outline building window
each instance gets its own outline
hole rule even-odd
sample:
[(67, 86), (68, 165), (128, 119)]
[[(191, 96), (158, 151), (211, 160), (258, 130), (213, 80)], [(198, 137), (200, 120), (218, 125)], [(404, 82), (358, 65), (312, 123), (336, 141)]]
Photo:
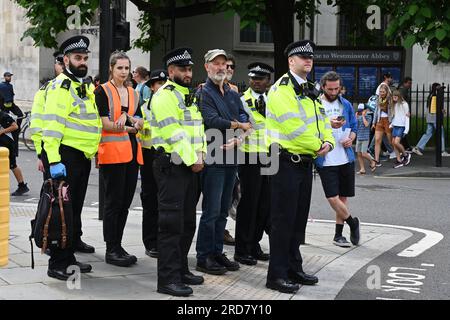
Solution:
[(388, 19), (385, 14), (382, 18), (380, 31), (376, 29), (372, 30), (369, 30), (366, 25), (366, 15), (358, 15), (355, 11), (355, 15), (339, 15), (339, 33), (338, 37), (340, 46), (386, 46), (387, 42), (384, 33), (387, 27)]
[(273, 51), (273, 38), (272, 33), (270, 27), (266, 24), (260, 23), (256, 24), (256, 28), (248, 26), (242, 29), (240, 27), (240, 18), (236, 14), (234, 21), (234, 50), (269, 51)]

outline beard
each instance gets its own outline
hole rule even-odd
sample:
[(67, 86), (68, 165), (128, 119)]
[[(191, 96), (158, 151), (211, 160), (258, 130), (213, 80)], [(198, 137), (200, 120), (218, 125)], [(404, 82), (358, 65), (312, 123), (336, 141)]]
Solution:
[(212, 77), (212, 79), (214, 79), (216, 81), (220, 82), (225, 80), (226, 77), (227, 79), (227, 75), (224, 73), (216, 73), (218, 74), (214, 74)]
[(78, 67), (75, 67), (69, 60), (69, 69), (72, 74), (76, 77), (80, 78), (84, 78), (87, 74), (88, 70), (87, 66), (83, 65)]
[(175, 76), (174, 75), (173, 81), (179, 85), (185, 87), (189, 87), (191, 84), (192, 80), (188, 78), (187, 80), (183, 80), (181, 77)]
[(324, 94), (328, 101), (331, 102), (335, 101), (338, 97), (338, 95), (334, 96), (329, 96), (324, 90)]

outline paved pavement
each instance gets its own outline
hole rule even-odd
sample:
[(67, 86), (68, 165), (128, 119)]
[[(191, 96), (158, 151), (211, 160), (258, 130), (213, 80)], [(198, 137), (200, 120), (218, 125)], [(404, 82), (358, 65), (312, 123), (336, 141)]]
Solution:
[[(98, 214), (95, 208), (86, 208), (83, 213), (84, 240), (96, 247), (96, 254), (77, 254), (78, 261), (92, 263), (93, 272), (81, 276), (80, 289), (69, 289), (67, 283), (47, 277), (46, 273), (48, 256), (35, 252), (35, 269), (31, 270), (30, 247), (28, 236), (30, 231), (29, 222), (34, 215), (36, 204), (11, 203), (9, 263), (6, 267), (0, 268), (0, 299), (146, 299), (178, 299), (173, 297), (156, 293), (156, 282), (157, 261), (145, 255), (141, 239), (141, 214), (138, 210), (130, 212), (123, 241), (125, 249), (138, 257), (138, 264), (128, 268), (117, 267), (104, 263), (105, 244), (102, 239), (102, 222), (97, 219)], [(304, 257), (304, 271), (318, 275), (319, 285), (301, 287), (297, 294), (285, 294), (265, 288), (266, 275), (268, 262), (260, 262), (255, 266), (243, 266), (236, 272), (229, 272), (222, 276), (205, 275), (205, 285), (194, 287), (194, 295), (187, 299), (194, 300), (287, 300), (310, 299), (333, 299), (349, 279), (360, 269), (375, 258), (410, 237), (411, 232), (398, 229), (374, 226), (362, 225), (362, 240), (359, 247), (341, 248), (333, 245), (331, 241), (334, 231), (334, 223), (310, 220), (307, 230), (306, 244), (300, 248)], [(189, 257), (190, 268), (194, 273), (201, 274), (195, 270), (195, 235)], [(234, 248), (226, 245), (225, 249), (229, 257), (233, 256)], [(268, 239), (266, 235), (262, 242), (263, 249), (268, 252)], [(234, 235), (234, 221), (230, 220), (228, 227)], [(346, 227), (344, 233), (349, 231)]]

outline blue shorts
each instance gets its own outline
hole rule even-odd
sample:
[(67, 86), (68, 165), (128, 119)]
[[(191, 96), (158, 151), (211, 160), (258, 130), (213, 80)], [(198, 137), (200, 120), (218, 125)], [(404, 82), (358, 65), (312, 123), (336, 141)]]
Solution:
[(398, 137), (403, 138), (404, 136), (405, 127), (401, 126), (394, 126), (392, 132), (392, 137)]

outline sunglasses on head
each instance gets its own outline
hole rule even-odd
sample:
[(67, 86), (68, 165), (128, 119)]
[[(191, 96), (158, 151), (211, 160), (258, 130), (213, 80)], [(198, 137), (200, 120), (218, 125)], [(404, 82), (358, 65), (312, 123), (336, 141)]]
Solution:
[(227, 65), (227, 69), (230, 69), (230, 67), (233, 71), (235, 69), (235, 65)]

